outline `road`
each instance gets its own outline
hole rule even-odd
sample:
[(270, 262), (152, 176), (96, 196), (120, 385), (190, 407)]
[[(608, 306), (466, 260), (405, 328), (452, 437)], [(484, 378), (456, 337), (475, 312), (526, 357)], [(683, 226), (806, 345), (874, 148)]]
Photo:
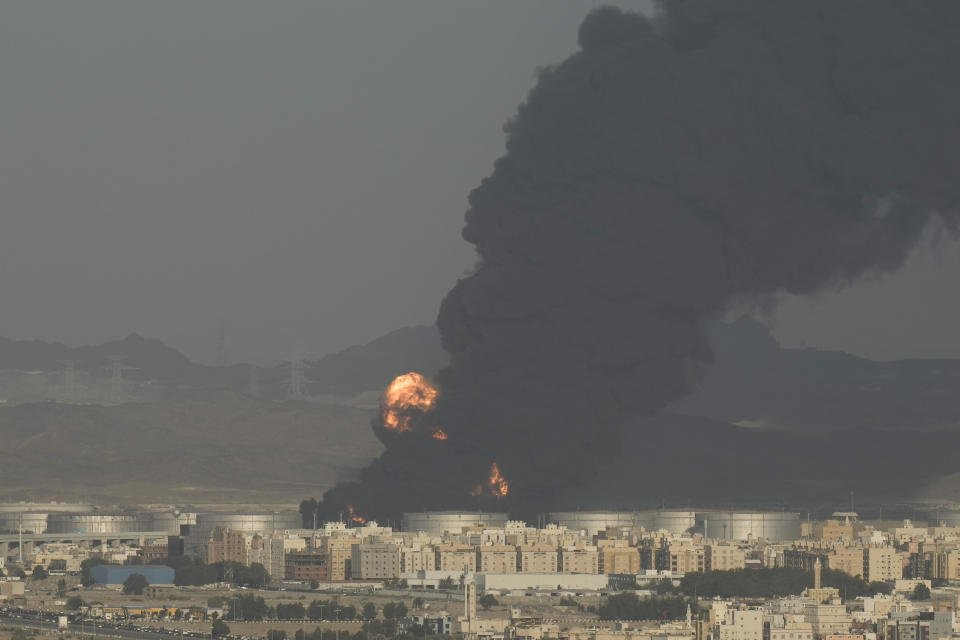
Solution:
[[(202, 634), (195, 632), (182, 632), (171, 630), (162, 631), (146, 627), (138, 628), (128, 625), (113, 625), (100, 621), (86, 620), (82, 623), (78, 622), (68, 624), (68, 630), (84, 637), (95, 638), (117, 638), (125, 640), (168, 640), (184, 638), (210, 638), (210, 633)], [(42, 622), (38, 619), (38, 612), (25, 610), (20, 613), (0, 610), (0, 625), (7, 625), (53, 632), (57, 630), (57, 616), (48, 613), (44, 615)]]

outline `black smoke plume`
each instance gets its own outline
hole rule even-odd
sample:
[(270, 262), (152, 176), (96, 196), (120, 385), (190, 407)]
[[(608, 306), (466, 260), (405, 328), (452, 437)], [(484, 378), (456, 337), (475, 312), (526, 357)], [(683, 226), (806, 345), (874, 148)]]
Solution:
[[(600, 468), (620, 455), (625, 421), (635, 415), (651, 415), (690, 391), (712, 359), (703, 329), (734, 303), (786, 292), (801, 294), (897, 268), (934, 216), (952, 226), (960, 200), (960, 4), (954, 0), (797, 0), (679, 0), (663, 2), (654, 19), (606, 7), (590, 13), (579, 28), (579, 52), (540, 72), (537, 84), (506, 128), (507, 152), (470, 196), (463, 235), (480, 256), (474, 273), (458, 282), (442, 303), (437, 323), (453, 363), (438, 376), (442, 391), (435, 418), (450, 437), (445, 444), (414, 440), (389, 448), (356, 485), (340, 487), (326, 497), (330, 505), (356, 500), (371, 511), (473, 506), (469, 494), (495, 460), (512, 487), (502, 505), (551, 504), (558, 491), (590, 482)], [(638, 459), (672, 452), (636, 451)], [(501, 502), (481, 495), (485, 508)]]

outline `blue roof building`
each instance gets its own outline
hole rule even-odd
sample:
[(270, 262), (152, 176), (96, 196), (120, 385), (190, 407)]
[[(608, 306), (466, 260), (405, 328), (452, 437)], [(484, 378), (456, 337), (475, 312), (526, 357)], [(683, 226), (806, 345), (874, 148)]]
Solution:
[(105, 585), (122, 585), (130, 575), (139, 573), (144, 576), (150, 585), (173, 585), (175, 573), (173, 568), (162, 565), (97, 565), (91, 568), (91, 577), (95, 583)]

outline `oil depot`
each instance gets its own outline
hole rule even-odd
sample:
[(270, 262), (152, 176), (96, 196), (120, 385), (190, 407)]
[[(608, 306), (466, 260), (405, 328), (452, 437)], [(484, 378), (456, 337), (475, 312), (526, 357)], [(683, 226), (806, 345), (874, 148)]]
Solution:
[(48, 515), (46, 532), (58, 534), (71, 533), (102, 533), (107, 534), (154, 531), (151, 514), (132, 513), (91, 512), (93, 513), (57, 513)]
[(25, 533), (41, 534), (47, 531), (49, 517), (53, 514), (66, 512), (71, 513), (88, 513), (94, 510), (93, 505), (77, 503), (21, 503), (0, 503), (0, 531), (16, 532), (21, 530)]
[(403, 513), (402, 530), (408, 532), (416, 532), (421, 531), (431, 535), (441, 535), (447, 532), (455, 534), (461, 533), (463, 529), (480, 525), (484, 525), (494, 528), (499, 528), (504, 526), (508, 520), (508, 515), (504, 513), (474, 512), (465, 511), (439, 511), (435, 512), (425, 512)]
[(771, 541), (788, 541), (800, 538), (800, 513), (752, 510), (746, 511), (707, 509), (690, 510), (595, 511), (557, 512), (549, 514), (548, 521), (574, 530), (583, 531), (587, 536), (592, 536), (603, 530), (614, 527), (655, 531), (663, 530), (673, 534), (700, 533), (711, 539), (730, 540), (764, 539)]

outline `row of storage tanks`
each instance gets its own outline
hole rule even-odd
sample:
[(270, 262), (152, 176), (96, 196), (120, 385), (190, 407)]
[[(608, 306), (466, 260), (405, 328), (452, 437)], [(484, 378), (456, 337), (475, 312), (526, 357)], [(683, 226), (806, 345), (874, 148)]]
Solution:
[(105, 534), (151, 532), (175, 535), (189, 535), (206, 539), (214, 528), (220, 526), (248, 533), (268, 533), (272, 531), (297, 528), (301, 526), (300, 514), (294, 511), (248, 512), (182, 512), (178, 510), (167, 511), (111, 512), (98, 511), (92, 509), (72, 512), (0, 510), (0, 530), (18, 532), (22, 523), (22, 531), (29, 533), (67, 534), (72, 533)]
[[(592, 536), (609, 528), (616, 527), (634, 530), (642, 528), (648, 531), (664, 530), (673, 533), (700, 533), (711, 539), (731, 540), (764, 539), (771, 541), (794, 540), (800, 538), (800, 515), (794, 512), (752, 511), (738, 511), (704, 509), (700, 510), (594, 511), (556, 512), (548, 514), (547, 521)], [(502, 527), (508, 520), (507, 513), (447, 512), (404, 513), (403, 526), (404, 531), (422, 531), (438, 536), (446, 532), (458, 532), (467, 527), (483, 524), (489, 527)]]

